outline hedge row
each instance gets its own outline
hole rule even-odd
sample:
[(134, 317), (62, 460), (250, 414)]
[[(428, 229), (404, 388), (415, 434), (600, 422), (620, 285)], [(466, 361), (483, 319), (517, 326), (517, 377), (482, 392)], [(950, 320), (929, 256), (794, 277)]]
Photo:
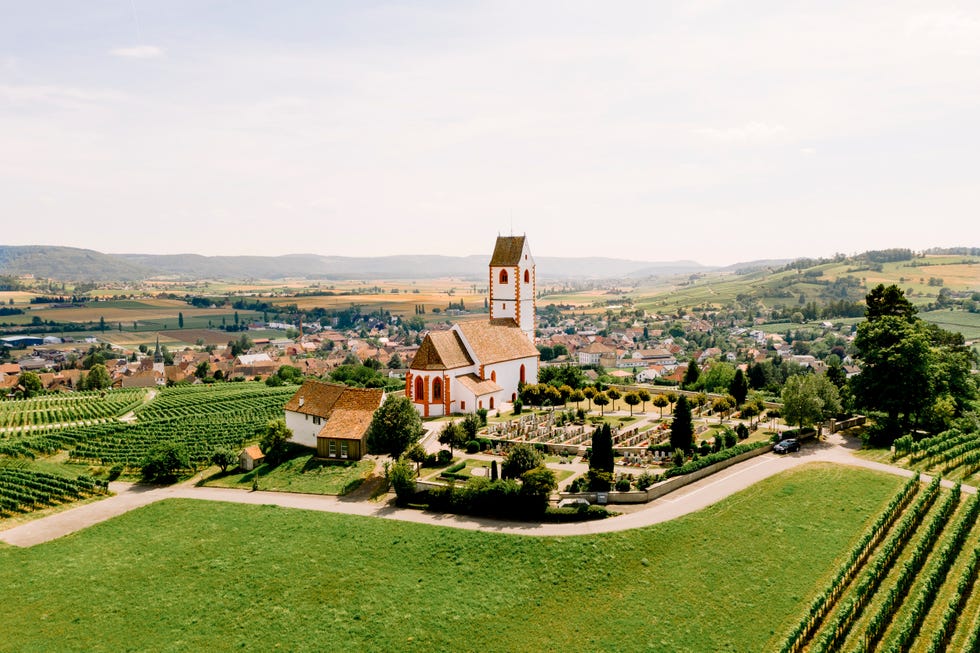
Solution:
[(748, 452), (770, 444), (765, 441), (748, 444), (740, 444), (733, 447), (716, 452), (688, 462), (681, 466), (668, 469), (662, 477), (667, 478), (688, 474)]
[(850, 551), (848, 558), (828, 585), (813, 601), (807, 613), (789, 633), (780, 649), (781, 653), (795, 653), (804, 647), (841, 594), (854, 577), (873, 549), (881, 540), (889, 528), (920, 489), (919, 475), (915, 475), (896, 493), (889, 503)]
[[(940, 491), (940, 479), (936, 476), (926, 489), (909, 509), (884, 542), (862, 576), (851, 597), (838, 612), (836, 617), (824, 631), (822, 636), (810, 650), (815, 653), (822, 653), (838, 650), (846, 638), (854, 622), (861, 614), (909, 541), (909, 536), (919, 525)], [(954, 495), (949, 495), (939, 512), (951, 513), (956, 504)]]
[[(954, 526), (950, 539), (938, 555), (938, 560), (926, 577), (922, 588), (905, 622), (898, 631), (898, 638), (889, 649), (889, 653), (906, 653), (918, 634), (922, 622), (929, 611), (941, 586), (945, 580), (947, 573), (959, 554), (968, 534), (972, 529), (980, 512), (980, 503), (974, 494), (968, 501), (963, 515)], [(953, 492), (959, 493), (961, 487), (957, 485)]]

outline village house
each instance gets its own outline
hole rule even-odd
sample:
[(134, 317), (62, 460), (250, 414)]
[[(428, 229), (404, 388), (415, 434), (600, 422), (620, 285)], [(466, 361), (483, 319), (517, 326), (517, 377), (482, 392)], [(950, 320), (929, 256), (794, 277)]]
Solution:
[(355, 388), (337, 384), (306, 380), (284, 407), (286, 424), (293, 434), (291, 441), (315, 449), (318, 457), (324, 458), (357, 460), (367, 453), (367, 432), (374, 413), (384, 400), (384, 390), (375, 388)]

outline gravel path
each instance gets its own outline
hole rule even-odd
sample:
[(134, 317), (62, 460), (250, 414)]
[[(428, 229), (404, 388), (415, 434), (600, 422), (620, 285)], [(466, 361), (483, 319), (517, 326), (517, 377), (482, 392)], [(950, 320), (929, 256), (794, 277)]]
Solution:
[[(505, 521), (398, 508), (391, 499), (375, 502), (342, 497), (193, 486), (193, 480), (174, 486), (158, 488), (115, 482), (109, 486), (116, 496), (39, 519), (0, 532), (0, 541), (24, 547), (52, 540), (156, 501), (171, 498), (180, 498), (287, 507), (390, 519), (471, 530), (538, 536), (566, 536), (621, 531), (660, 523), (700, 510), (777, 473), (811, 462), (828, 462), (866, 468), (907, 477), (914, 473), (901, 468), (856, 457), (852, 452), (854, 445), (837, 436), (832, 436), (826, 441), (808, 444), (798, 453), (780, 456), (769, 452), (712, 475), (648, 504), (624, 507), (626, 514), (605, 520), (566, 524), (543, 524)], [(964, 486), (964, 491), (975, 493), (977, 488)], [(949, 488), (953, 483), (943, 482)]]

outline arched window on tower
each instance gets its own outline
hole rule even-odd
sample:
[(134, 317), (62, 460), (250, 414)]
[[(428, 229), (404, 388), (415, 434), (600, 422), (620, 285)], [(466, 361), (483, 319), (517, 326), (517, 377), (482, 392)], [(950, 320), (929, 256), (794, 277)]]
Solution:
[(525, 270), (524, 275), (524, 280), (525, 284), (530, 282), (530, 277), (529, 270)]
[(494, 397), (491, 396), (489, 400), (489, 407), (490, 409), (494, 409), (495, 406)]
[(424, 381), (422, 377), (416, 377), (415, 386), (414, 399), (418, 402), (423, 401), (424, 397), (424, 390), (425, 386)]
[(433, 401), (442, 401), (442, 383), (441, 379), (437, 378), (433, 381), (432, 390), (432, 397)]
[(520, 367), (519, 374), (519, 382), (522, 384), (526, 383), (526, 370), (525, 365), (522, 364)]
[(491, 381), (496, 382), (496, 373), (497, 372), (493, 371), (491, 373)]
[(504, 284), (508, 283), (508, 275), (506, 270), (501, 270), (499, 274), (499, 283)]

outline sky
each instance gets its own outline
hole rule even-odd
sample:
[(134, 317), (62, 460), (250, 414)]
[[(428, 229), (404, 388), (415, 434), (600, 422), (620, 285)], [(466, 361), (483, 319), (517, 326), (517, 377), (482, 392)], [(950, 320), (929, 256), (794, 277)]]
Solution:
[(130, 0), (0, 2), (0, 245), (65, 245), (113, 252), (278, 255), (488, 254), (496, 234), (526, 234), (537, 256), (604, 256), (653, 261), (692, 260), (711, 266), (767, 258), (813, 257), (891, 247), (980, 246), (980, 6), (976, 2), (832, 1), (455, 2)]

